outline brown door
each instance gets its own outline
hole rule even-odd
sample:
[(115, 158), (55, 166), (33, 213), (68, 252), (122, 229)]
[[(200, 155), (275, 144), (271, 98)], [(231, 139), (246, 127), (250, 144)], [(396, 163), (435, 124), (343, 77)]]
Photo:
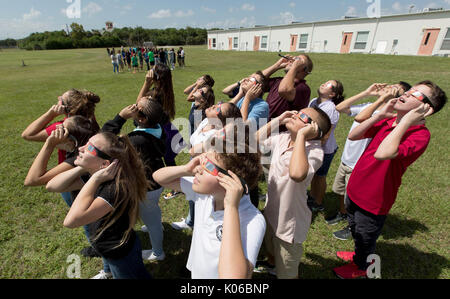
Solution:
[(418, 51), (418, 55), (431, 55), (433, 51), (440, 29), (439, 28), (435, 29), (425, 29), (424, 34)]
[(255, 51), (259, 51), (260, 43), (260, 36), (254, 36), (254, 40), (253, 49)]
[(212, 41), (211, 39), (208, 39), (208, 49), (211, 49), (211, 45)]
[(291, 35), (290, 48), (290, 52), (294, 52), (296, 51), (296, 47), (298, 39), (298, 35)]
[(341, 46), (340, 53), (349, 53), (351, 44), (352, 37), (353, 33), (344, 33)]
[(228, 38), (229, 42), (229, 50), (232, 50), (232, 41), (233, 43), (232, 38)]

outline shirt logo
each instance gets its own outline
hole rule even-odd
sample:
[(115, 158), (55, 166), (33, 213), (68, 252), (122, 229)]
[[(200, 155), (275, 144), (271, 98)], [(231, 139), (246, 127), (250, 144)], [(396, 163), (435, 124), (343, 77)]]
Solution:
[(218, 225), (220, 226), (217, 226), (216, 231), (216, 236), (219, 241), (223, 240), (222, 239), (222, 230), (223, 226), (222, 225)]

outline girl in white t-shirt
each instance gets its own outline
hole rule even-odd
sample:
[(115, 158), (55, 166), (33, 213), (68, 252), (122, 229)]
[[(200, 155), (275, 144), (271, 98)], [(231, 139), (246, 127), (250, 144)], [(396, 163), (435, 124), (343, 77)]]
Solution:
[[(199, 125), (193, 134), (191, 135), (190, 140), (191, 148), (189, 152), (192, 158), (204, 151), (204, 142), (224, 127), (227, 119), (232, 119), (241, 118), (241, 113), (238, 107), (231, 103), (218, 103), (205, 110), (206, 117)], [(194, 215), (195, 217), (194, 203), (188, 199), (189, 205), (189, 212), (187, 217), (178, 222), (174, 222), (170, 225), (175, 229), (179, 230), (184, 229), (191, 229), (194, 225)]]
[(252, 204), (248, 195), (243, 193), (256, 185), (261, 171), (259, 152), (251, 150), (246, 142), (245, 153), (237, 153), (236, 145), (234, 153), (219, 153), (215, 151), (209, 151), (194, 158), (186, 165), (162, 168), (154, 173), (153, 178), (164, 187), (183, 191), (190, 198), (195, 202), (195, 208), (196, 218), (187, 266), (192, 274), (192, 278), (251, 278), (253, 270), (265, 232), (266, 223), (263, 216)]
[(309, 107), (315, 107), (321, 109), (327, 114), (331, 121), (332, 127), (328, 134), (325, 137), (322, 144), (324, 151), (324, 157), (322, 166), (317, 171), (312, 179), (310, 195), (311, 199), (309, 197), (308, 204), (312, 211), (323, 211), (324, 209), (323, 205), (322, 205), (327, 185), (326, 181), (326, 177), (334, 156), (338, 148), (334, 134), (335, 129), (339, 120), (339, 113), (336, 109), (336, 106), (345, 99), (343, 95), (344, 89), (342, 83), (337, 80), (329, 80), (321, 85), (318, 90), (318, 97), (314, 99), (310, 102)]

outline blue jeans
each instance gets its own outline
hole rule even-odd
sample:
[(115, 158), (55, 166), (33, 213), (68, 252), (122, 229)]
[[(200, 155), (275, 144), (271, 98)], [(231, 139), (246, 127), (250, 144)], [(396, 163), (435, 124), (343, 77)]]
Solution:
[(159, 199), (162, 192), (164, 188), (160, 188), (160, 189), (152, 191), (147, 192), (146, 199), (142, 202), (140, 204), (139, 208), (140, 212), (140, 216), (146, 226), (148, 230), (153, 252), (158, 256), (164, 253), (163, 246), (163, 228), (162, 223), (161, 210), (159, 206)]
[(119, 73), (119, 67), (118, 63), (113, 63), (113, 70), (115, 74), (117, 68), (117, 73)]
[(140, 238), (136, 236), (133, 248), (130, 251), (127, 256), (119, 259), (108, 259), (103, 257), (104, 271), (108, 273), (112, 273), (114, 279), (151, 279), (152, 277), (145, 267), (143, 263), (141, 249), (141, 244), (139, 239)]

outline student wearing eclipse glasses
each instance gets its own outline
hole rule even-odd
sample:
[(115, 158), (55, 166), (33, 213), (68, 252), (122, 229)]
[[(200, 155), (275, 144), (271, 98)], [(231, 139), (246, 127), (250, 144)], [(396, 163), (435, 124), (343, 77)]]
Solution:
[[(257, 272), (264, 270), (276, 273), (277, 278), (293, 279), (298, 277), (298, 269), (303, 250), (302, 244), (306, 239), (311, 221), (311, 212), (307, 205), (307, 189), (315, 173), (322, 164), (324, 154), (320, 139), (326, 136), (331, 127), (331, 123), (327, 114), (318, 108), (306, 108), (299, 111), (287, 111), (267, 124), (257, 132), (257, 138), (259, 142), (272, 151), (272, 155), (268, 179), (266, 205), (264, 211), (264, 216), (268, 224), (264, 241), (268, 257), (267, 261), (258, 262)], [(283, 124), (288, 130), (277, 135), (270, 134)]]
[(133, 229), (139, 216), (139, 204), (145, 200), (148, 188), (148, 183), (143, 163), (137, 152), (127, 136), (118, 136), (109, 132), (101, 132), (91, 137), (86, 145), (80, 147), (78, 155), (74, 161), (75, 167), (58, 175), (47, 183), (47, 190), (54, 192), (66, 192), (74, 190), (80, 190), (64, 220), (64, 227), (75, 228), (84, 225), (88, 225), (90, 242), (103, 259), (104, 270), (100, 271), (98, 278), (133, 279), (146, 279), (151, 278), (143, 263), (140, 240)]
[(209, 151), (193, 158), (187, 165), (168, 167), (156, 171), (153, 176), (155, 180), (164, 187), (183, 191), (195, 204), (195, 221), (187, 266), (191, 273), (192, 278), (202, 279), (213, 278), (251, 278), (265, 231), (265, 224), (264, 217), (252, 204), (249, 197), (246, 193), (257, 184), (261, 169), (259, 152), (253, 152), (246, 144), (244, 153), (238, 153), (235, 141), (233, 153), (225, 152), (223, 148), (218, 151)]
[(380, 111), (369, 118), (353, 129), (347, 137), (351, 140), (359, 140), (365, 138), (373, 138), (357, 162), (349, 179), (345, 201), (347, 213), (347, 217), (355, 246), (355, 252), (339, 252), (338, 257), (350, 263), (332, 270), (339, 278), (357, 278), (366, 276), (366, 270), (370, 263), (366, 258), (375, 252), (376, 242), (382, 230), (386, 217), (395, 201), (402, 177), (408, 167), (424, 153), (430, 140), (430, 133), (425, 126), (425, 118), (441, 110), (447, 100), (445, 92), (434, 83), (427, 80), (414, 85), (411, 89), (400, 96), (388, 101)]

